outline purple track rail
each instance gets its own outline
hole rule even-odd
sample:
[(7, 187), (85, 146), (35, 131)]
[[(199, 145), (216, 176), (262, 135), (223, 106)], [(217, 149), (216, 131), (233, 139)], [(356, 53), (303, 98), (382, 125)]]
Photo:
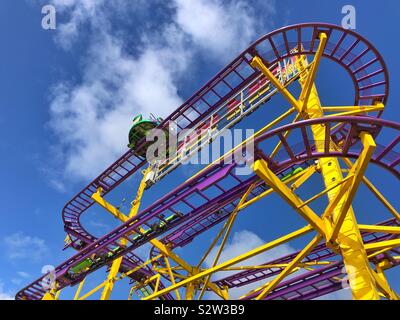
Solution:
[[(342, 274), (343, 263), (340, 261), (334, 264), (335, 260), (329, 260), (333, 263), (331, 265), (319, 267), (313, 271), (308, 272), (297, 276), (283, 282), (265, 298), (272, 299), (276, 298), (288, 300), (297, 299), (305, 300), (312, 293), (314, 298), (326, 294), (325, 289), (329, 288), (331, 292), (341, 289), (341, 283), (334, 279)], [(283, 268), (266, 268), (259, 270), (246, 270), (216, 281), (215, 282), (219, 287), (226, 286), (230, 288), (239, 287), (275, 276), (281, 272)], [(326, 261), (333, 258), (338, 255), (334, 252), (323, 243), (314, 248), (301, 262)], [(364, 243), (370, 243), (388, 240), (399, 236), (384, 234), (365, 232), (362, 233)], [(270, 260), (263, 264), (269, 264), (288, 263), (294, 259), (299, 252), (298, 251), (277, 259)], [(400, 226), (400, 222), (395, 219), (391, 219), (378, 224), (386, 226)], [(255, 297), (258, 293), (254, 293), (248, 297), (250, 299)], [(310, 283), (307, 282), (312, 279)]]
[[(192, 127), (204, 119), (214, 110), (227, 101), (260, 74), (248, 64), (255, 55), (261, 56), (268, 66), (294, 55), (289, 49), (297, 47), (301, 54), (314, 55), (318, 45), (318, 34), (325, 31), (329, 38), (323, 56), (343, 66), (353, 81), (355, 92), (355, 105), (364, 105), (379, 102), (385, 103), (389, 92), (388, 74), (384, 61), (376, 49), (365, 39), (351, 30), (346, 30), (334, 25), (318, 23), (308, 23), (286, 27), (265, 35), (251, 45), (169, 116), (163, 122), (160, 126), (165, 127), (172, 121), (177, 124), (179, 130)], [(109, 246), (117, 245), (115, 241), (107, 235), (99, 239), (90, 234), (80, 223), (80, 216), (94, 203), (90, 196), (101, 186), (104, 194), (107, 194), (146, 164), (145, 160), (136, 156), (129, 150), (67, 203), (63, 209), (63, 218), (66, 232), (75, 239), (79, 239), (88, 246), (68, 261), (57, 268), (57, 275), (62, 277), (70, 266), (86, 256), (89, 251), (107, 252)], [(236, 180), (237, 185), (229, 189), (228, 197), (213, 197), (221, 202), (224, 206), (220, 208), (222, 214), (216, 215), (217, 204), (195, 207), (189, 205), (191, 213), (173, 225), (172, 228), (180, 226), (173, 235), (168, 235), (163, 241), (171, 242), (175, 246), (185, 245), (198, 234), (226, 218), (237, 200), (254, 177), (243, 181), (230, 173), (226, 175)], [(389, 170), (398, 177), (399, 173), (397, 168), (399, 161), (393, 151), (399, 140), (398, 136), (392, 143), (384, 148), (375, 157), (373, 162)], [(279, 173), (289, 166), (322, 155), (316, 155), (309, 143), (304, 138), (305, 151), (301, 154), (290, 154), (290, 158), (276, 163), (275, 171)], [(44, 292), (40, 287), (40, 279), (18, 293), (17, 298), (27, 297), (40, 298)], [(127, 249), (121, 254), (125, 255), (124, 266), (128, 268), (141, 263), (141, 259)], [(337, 141), (350, 137), (347, 144), (352, 147), (355, 133), (346, 126), (337, 131), (344, 137), (336, 137)], [(357, 157), (358, 151), (349, 149), (345, 154), (327, 152), (326, 155)], [(153, 208), (139, 220), (147, 225), (151, 219), (160, 220), (155, 215), (150, 215)], [(252, 197), (265, 190), (265, 186), (260, 182), (250, 197)], [(141, 278), (152, 271), (148, 269), (138, 270), (137, 278)], [(128, 226), (124, 225), (120, 227), (137, 229), (138, 224)], [(216, 166), (210, 170), (225, 170), (224, 166)], [(198, 188), (196, 192), (204, 199), (208, 199)], [(186, 187), (190, 188), (186, 183), (177, 189), (182, 192)], [(161, 200), (156, 203), (165, 208), (166, 203)], [(217, 190), (224, 192), (222, 187), (215, 183)], [(60, 281), (61, 285), (70, 285), (69, 281)], [(179, 200), (186, 205), (185, 196)], [(171, 193), (162, 198), (167, 199), (171, 197)], [(396, 158), (392, 162), (386, 159)], [(168, 210), (173, 212), (171, 205)], [(380, 117), (380, 111), (375, 115)], [(215, 171), (213, 177), (219, 174)]]
[[(267, 65), (272, 65), (296, 54), (290, 52), (290, 48), (296, 48), (303, 54), (314, 55), (318, 46), (318, 33), (325, 32), (328, 36), (327, 46), (324, 51), (323, 56), (337, 63), (345, 69), (353, 81), (355, 92), (355, 105), (367, 105), (379, 101), (385, 104), (389, 90), (389, 81), (386, 66), (379, 52), (364, 38), (353, 31), (344, 29), (334, 25), (319, 23), (305, 23), (281, 28), (262, 37), (252, 44), (186, 101), (162, 122), (161, 127), (167, 127), (170, 121), (177, 123), (178, 131), (192, 127), (206, 118), (211, 112), (230, 99), (234, 95), (258, 76), (260, 72), (250, 67), (250, 62), (255, 55), (261, 56)], [(141, 168), (145, 164), (145, 160), (137, 157), (129, 150), (68, 202), (63, 209), (62, 214), (66, 231), (76, 237), (77, 232), (81, 235), (80, 239), (88, 244), (97, 239), (87, 231), (79, 222), (79, 216), (89, 208), (93, 203), (91, 196), (99, 187), (103, 187), (103, 193), (106, 194), (112, 190)]]
[[(218, 210), (227, 210), (227, 206), (233, 207), (238, 200), (244, 193), (250, 184), (257, 182), (257, 187), (253, 191), (250, 198), (255, 196), (267, 188), (255, 175), (245, 178), (234, 176), (235, 163), (227, 164), (222, 163), (210, 167), (200, 175), (193, 178), (177, 188), (146, 209), (140, 212), (137, 216), (86, 247), (77, 254), (56, 268), (56, 274), (61, 287), (71, 284), (65, 276), (69, 268), (95, 253), (99, 254), (108, 252), (124, 238), (128, 241), (127, 247), (115, 256), (125, 255), (155, 237), (169, 231), (173, 231), (169, 236), (180, 241), (185, 241), (185, 234), (174, 228), (192, 220), (209, 215), (217, 215)], [(333, 117), (303, 121), (281, 127), (273, 130), (256, 138), (256, 145), (269, 139), (280, 135), (287, 130), (304, 132), (310, 125), (321, 124), (332, 127), (336, 124), (342, 124), (341, 128), (350, 127), (355, 136), (360, 131), (370, 131), (374, 136), (384, 129), (392, 130), (398, 135), (400, 131), (400, 124), (375, 118), (352, 116), (354, 117)], [(288, 154), (293, 154), (292, 158), (283, 160), (268, 158), (264, 155), (272, 165), (276, 174), (283, 168), (312, 159), (329, 156), (356, 158), (361, 149), (354, 147), (356, 143), (346, 150), (333, 151), (328, 149), (321, 153), (307, 147), (309, 141), (305, 135), (296, 135), (303, 137), (303, 145), (300, 152), (293, 150)], [(184, 214), (181, 218), (156, 234), (152, 233), (135, 242), (127, 235), (132, 231), (140, 233), (139, 228), (148, 225), (161, 222), (163, 214), (176, 213), (176, 207), (186, 205), (187, 210), (179, 210)], [(391, 143), (387, 146), (381, 148), (372, 156), (372, 161), (399, 177), (398, 163), (399, 153), (393, 150), (397, 144)], [(333, 140), (349, 136), (340, 131), (334, 131), (331, 136)], [(38, 284), (39, 280), (29, 286), (18, 293), (17, 297), (23, 297), (25, 291)], [(206, 193), (211, 188), (220, 190), (219, 194), (214, 192), (212, 197)], [(229, 178), (230, 182), (229, 188), (225, 187)], [(87, 272), (90, 273), (99, 268), (99, 266)], [(196, 194), (196, 200), (192, 199)], [(381, 156), (384, 151), (385, 155)]]

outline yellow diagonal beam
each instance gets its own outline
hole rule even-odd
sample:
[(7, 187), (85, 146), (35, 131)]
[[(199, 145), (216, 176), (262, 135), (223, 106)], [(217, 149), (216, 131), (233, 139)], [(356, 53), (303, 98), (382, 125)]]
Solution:
[(85, 299), (93, 294), (102, 288), (107, 284), (107, 280), (103, 282), (93, 289), (91, 290), (87, 293), (79, 298), (79, 300), (85, 300)]
[(299, 111), (301, 110), (300, 105), (297, 100), (281, 83), (272, 73), (269, 69), (270, 68), (266, 67), (261, 58), (256, 56), (252, 59), (251, 66), (260, 70), (270, 81), (277, 89), (288, 101), (292, 106), (293, 107)]
[(86, 276), (79, 284), (79, 285), (76, 292), (74, 296), (74, 300), (79, 300), (79, 296), (83, 287), (84, 283), (86, 279)]
[[(309, 169), (312, 167), (308, 167), (307, 169), (300, 172), (292, 176), (283, 182), (287, 185), (292, 182), (294, 181), (290, 188), (293, 190), (297, 188), (303, 183), (312, 175), (313, 171), (315, 172), (315, 167), (316, 166), (312, 166), (314, 169)], [(271, 188), (267, 190), (247, 201), (242, 204), (239, 208), (239, 210), (241, 210), (252, 204), (269, 195), (273, 193), (275, 191)]]
[[(229, 217), (225, 225), (226, 225), (226, 231), (220, 246), (215, 257), (213, 262), (211, 266), (211, 268), (215, 267), (215, 266), (218, 262), (223, 250), (236, 218), (239, 211), (240, 206), (245, 202), (249, 195), (251, 193), (255, 186), (255, 184), (252, 184), (244, 194), (241, 198), (238, 204), (235, 208), (234, 210)], [(199, 295), (199, 300), (201, 300), (205, 292), (206, 287), (209, 282), (211, 275), (208, 275), (205, 280), (203, 287)]]
[(249, 251), (246, 253), (236, 257), (228, 260), (212, 268), (205, 270), (194, 275), (193, 276), (181, 281), (175, 285), (164, 289), (145, 298), (145, 300), (149, 300), (154, 299), (169, 292), (178, 288), (196, 281), (206, 276), (219, 271), (248, 259), (261, 253), (271, 249), (289, 241), (311, 232), (313, 230), (312, 226), (308, 225), (304, 227), (286, 235), (270, 242), (259, 247)]
[(385, 276), (384, 271), (380, 267), (378, 264), (377, 269), (377, 271), (372, 271), (372, 273), (379, 287), (388, 299), (393, 300), (399, 300), (399, 296), (390, 286)]
[[(164, 260), (166, 264), (171, 283), (174, 285), (176, 284), (174, 276), (172, 272), (170, 264), (168, 259), (169, 258), (164, 256)], [(181, 299), (178, 288), (177, 290), (176, 288), (175, 293), (178, 300), (182, 300)]]
[(256, 298), (256, 300), (261, 300), (273, 290), (288, 274), (290, 274), (293, 269), (298, 266), (301, 262), (309, 253), (321, 240), (322, 239), (321, 235), (317, 235), (317, 236), (313, 238), (299, 254), (284, 268), (281, 273), (272, 280), (262, 291)]
[(371, 232), (376, 232), (392, 234), (400, 234), (400, 227), (390, 226), (371, 225), (360, 224), (358, 228), (362, 231)]
[(320, 41), (316, 52), (314, 57), (313, 64), (308, 74), (300, 96), (299, 101), (301, 101), (301, 110), (303, 110), (307, 105), (314, 82), (321, 58), (325, 48), (327, 40), (327, 36), (325, 33), (321, 33), (319, 39), (320, 37)]
[(394, 248), (398, 246), (400, 246), (400, 239), (393, 239), (395, 240), (390, 240), (372, 243), (369, 243), (364, 245), (366, 250), (368, 251), (371, 250), (378, 250), (390, 248)]
[(375, 105), (353, 106), (322, 106), (321, 109), (325, 112), (360, 112), (358, 113), (364, 112), (379, 111), (384, 109), (384, 104), (380, 103), (378, 103)]
[[(196, 270), (185, 261), (173, 252), (166, 246), (162, 243), (156, 239), (148, 241), (154, 246), (159, 249), (162, 254), (168, 257), (182, 267), (186, 271), (192, 275)], [(104, 208), (111, 213), (115, 213), (114, 216), (118, 217), (122, 222), (126, 222), (131, 217), (128, 217), (122, 213), (98, 194), (94, 197), (91, 197)], [(111, 293), (113, 284), (115, 282), (119, 267), (118, 264), (120, 265), (122, 261), (122, 257), (121, 257), (113, 261), (113, 265), (115, 261), (115, 269), (110, 270), (109, 277), (109, 285), (105, 288), (104, 293), (104, 299), (107, 299)], [(213, 283), (209, 283), (208, 285), (210, 289), (214, 291), (216, 294), (222, 298), (226, 298), (226, 291), (221, 290)], [(140, 204), (140, 201), (132, 202), (137, 209), (131, 210), (131, 214), (137, 212), (138, 208)], [(144, 190), (144, 184), (138, 189)], [(141, 181), (144, 183), (144, 179)]]
[(322, 220), (311, 208), (306, 205), (303, 205), (303, 201), (289, 188), (269, 169), (268, 165), (263, 159), (255, 161), (253, 168), (253, 171), (262, 179), (277, 193), (293, 208), (311, 225), (322, 235), (325, 235), (325, 226)]
[(354, 175), (350, 188), (346, 192), (345, 196), (346, 198), (341, 207), (340, 212), (336, 218), (329, 239), (335, 241), (342, 226), (346, 216), (349, 209), (364, 175), (370, 160), (376, 147), (375, 142), (371, 134), (365, 132), (361, 132), (360, 136), (363, 146), (363, 150), (360, 155), (358, 159), (354, 165), (350, 170), (348, 174), (350, 176)]

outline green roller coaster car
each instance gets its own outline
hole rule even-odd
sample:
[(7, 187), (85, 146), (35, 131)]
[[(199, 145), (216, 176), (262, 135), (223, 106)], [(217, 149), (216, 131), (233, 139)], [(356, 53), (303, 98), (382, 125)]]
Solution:
[(287, 180), (293, 176), (303, 171), (304, 169), (300, 167), (297, 168), (284, 176), (281, 180), (283, 182)]
[(71, 276), (75, 276), (80, 274), (85, 271), (91, 267), (95, 264), (103, 261), (110, 258), (116, 254), (121, 248), (122, 247), (117, 246), (109, 252), (100, 256), (100, 257), (96, 258), (96, 255), (92, 255), (91, 257), (87, 258), (81, 262), (74, 266), (69, 269), (68, 274)]
[(145, 231), (140, 234), (136, 234), (132, 239), (134, 241), (138, 240), (156, 231), (161, 230), (167, 226), (169, 224), (173, 222), (180, 217), (181, 217), (184, 215), (180, 212), (176, 212), (178, 213), (173, 213), (173, 214), (165, 218), (158, 223), (153, 224), (150, 229), (146, 229)]
[(161, 118), (157, 118), (145, 120), (140, 113), (133, 120), (133, 124), (129, 132), (128, 138), (129, 142), (128, 147), (134, 150), (135, 154), (139, 156), (145, 156), (147, 149), (151, 142), (144, 143), (143, 147), (137, 149), (138, 143), (142, 141), (151, 131), (151, 130), (155, 128), (160, 124), (162, 120)]

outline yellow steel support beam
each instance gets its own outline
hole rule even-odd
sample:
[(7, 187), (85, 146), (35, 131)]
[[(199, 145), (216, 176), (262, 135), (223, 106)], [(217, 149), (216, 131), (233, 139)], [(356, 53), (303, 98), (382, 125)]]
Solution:
[[(362, 181), (375, 196), (389, 211), (396, 219), (400, 221), (400, 215), (399, 213), (384, 196), (371, 182), (364, 174)], [(345, 158), (343, 158), (343, 160), (348, 168), (350, 168), (353, 166), (353, 162), (349, 159)], [(340, 149), (336, 144), (335, 147), (338, 151)]]
[(85, 277), (79, 284), (79, 285), (76, 292), (74, 296), (74, 299), (72, 300), (79, 300), (79, 296), (83, 287), (84, 283), (86, 279)]
[(268, 284), (256, 298), (256, 300), (261, 300), (265, 298), (279, 283), (281, 281), (289, 274), (290, 274), (293, 269), (298, 266), (301, 262), (317, 244), (321, 241), (322, 237), (319, 233), (317, 236), (313, 238), (301, 252), (284, 268), (284, 270), (270, 282)]
[[(282, 145), (282, 141), (279, 141), (273, 150), (270, 155), (270, 158), (274, 158), (280, 149)], [(292, 122), (293, 123), (297, 122), (301, 117), (301, 114), (299, 113), (297, 114), (296, 114)], [(283, 132), (283, 136), (285, 139), (290, 135), (291, 131), (290, 130)]]
[(271, 82), (277, 89), (288, 101), (292, 106), (293, 107), (299, 111), (301, 110), (301, 107), (298, 101), (293, 96), (281, 83), (264, 64), (261, 58), (259, 57), (254, 57), (251, 62), (251, 66), (260, 70)]
[(246, 253), (226, 261), (212, 268), (205, 270), (193, 275), (193, 276), (181, 281), (175, 285), (171, 286), (149, 296), (144, 299), (149, 300), (154, 299), (178, 288), (189, 284), (195, 282), (200, 279), (211, 274), (219, 271), (248, 259), (265, 251), (269, 250), (282, 244), (306, 234), (313, 230), (312, 226), (308, 225), (304, 227), (277, 239), (270, 242), (259, 247), (249, 251)]
[(376, 272), (373, 271), (373, 275), (377, 283), (381, 290), (388, 299), (393, 300), (399, 300), (400, 298), (397, 294), (390, 286), (385, 276), (383, 269), (382, 269), (380, 263), (379, 265), (378, 263)]
[(264, 160), (260, 159), (255, 162), (253, 168), (254, 172), (262, 179), (291, 206), (311, 225), (322, 235), (325, 235), (325, 227), (324, 223), (318, 215), (310, 208), (306, 205), (303, 205), (303, 201), (289, 188), (269, 169), (268, 164)]
[[(136, 199), (132, 203), (132, 208), (130, 212), (130, 216), (128, 217), (122, 213), (116, 208), (111, 204), (107, 202), (104, 198), (103, 199), (98, 191), (95, 196), (92, 196), (93, 200), (98, 203), (104, 208), (116, 217), (123, 222), (125, 222), (132, 217), (136, 215), (140, 204), (140, 201), (145, 185), (144, 179), (143, 178), (139, 187)], [(156, 239), (149, 240), (152, 245), (159, 249), (162, 254), (170, 258), (179, 265), (186, 271), (190, 274), (193, 274), (196, 270), (162, 243)], [(114, 282), (118, 279), (116, 278), (119, 268), (122, 261), (122, 257), (121, 257), (113, 261), (113, 266), (115, 262), (115, 268), (111, 268), (109, 273), (108, 280), (109, 285), (103, 291), (104, 295), (104, 299), (108, 299), (113, 287)], [(215, 284), (209, 283), (209, 288), (222, 298), (226, 298), (227, 292), (218, 288)], [(150, 168), (150, 166), (144, 173), (144, 178)]]
[(102, 188), (98, 188), (97, 190), (91, 197), (93, 200), (109, 212), (117, 219), (121, 221), (127, 221), (128, 219), (128, 217), (117, 209), (117, 208), (111, 205), (101, 196), (102, 190)]
[[(252, 184), (241, 198), (238, 204), (235, 208), (234, 210), (229, 217), (223, 228), (224, 229), (226, 229), (226, 231), (220, 246), (215, 257), (211, 267), (212, 269), (218, 263), (220, 256), (221, 255), (227, 240), (236, 218), (239, 211), (240, 206), (244, 203), (255, 186), (255, 184)], [(206, 287), (212, 275), (208, 275), (210, 276), (207, 276), (204, 282), (203, 287), (199, 295), (199, 300), (201, 300), (205, 292)]]
[(79, 300), (84, 300), (102, 288), (107, 284), (107, 280), (101, 283), (96, 287), (91, 290), (87, 293), (79, 298)]
[(369, 106), (365, 106), (343, 107), (321, 107), (323, 112), (339, 112), (337, 113), (329, 114), (327, 115), (328, 117), (333, 116), (344, 116), (357, 115), (364, 114), (369, 112), (380, 111), (384, 109), (384, 105), (381, 103), (376, 104), (378, 105)]
[(367, 251), (372, 250), (378, 250), (389, 249), (394, 248), (400, 246), (400, 239), (396, 239), (392, 240), (389, 240), (372, 243), (365, 244), (365, 248)]
[[(100, 298), (102, 300), (108, 300), (111, 294), (118, 273), (124, 256), (121, 256), (113, 261), (113, 262), (108, 275), (107, 280)], [(137, 214), (140, 204), (141, 199), (146, 186), (145, 182), (145, 178), (147, 174), (151, 169), (150, 165), (143, 173), (144, 176), (140, 183), (136, 196), (135, 200), (133, 201), (129, 216), (128, 218), (132, 218)], [(100, 192), (93, 194), (100, 199), (94, 199), (95, 201), (99, 200), (101, 205), (108, 211), (112, 213), (114, 216), (123, 221), (126, 221), (126, 216), (119, 215), (119, 211), (115, 207), (108, 204), (105, 200), (100, 197)], [(122, 247), (126, 246), (128, 242), (126, 239), (121, 239), (120, 243)]]
[(400, 215), (398, 212), (382, 194), (366, 177), (363, 177), (363, 182), (368, 188), (377, 198), (389, 211), (396, 219), (400, 221)]
[[(171, 267), (169, 262), (168, 257), (164, 256), (164, 259), (167, 267), (169, 278), (170, 276), (170, 280), (172, 284), (173, 285), (175, 285), (176, 284), (174, 276), (172, 272)], [(181, 299), (178, 288), (177, 290), (176, 288), (175, 293), (178, 300), (182, 300)]]
[(272, 128), (284, 120), (289, 116), (295, 112), (295, 107), (294, 109), (293, 107), (283, 113), (259, 130), (253, 135), (249, 137), (240, 143), (220, 157), (204, 168), (199, 171), (189, 179), (185, 182), (187, 182), (194, 179), (206, 170), (211, 167), (217, 163), (219, 163), (240, 148), (242, 148), (248, 143), (255, 140), (255, 138)]
[(290, 189), (294, 191), (295, 190), (297, 189), (304, 183), (316, 172), (317, 172), (317, 165), (313, 165), (302, 171), (300, 176), (296, 175), (296, 177), (300, 177), (290, 186)]
[[(287, 185), (292, 182), (295, 181), (290, 187), (293, 191), (297, 188), (307, 180), (315, 171), (315, 166), (312, 166), (292, 176), (283, 182)], [(239, 208), (239, 210), (241, 210), (252, 204), (269, 195), (275, 191), (271, 188), (267, 190), (247, 201), (242, 204)]]
[(346, 183), (348, 180), (353, 178), (353, 175), (349, 175), (344, 179), (333, 185), (329, 187), (324, 189), (324, 190), (308, 199), (309, 200), (304, 201), (302, 205), (299, 207), (297, 208), (301, 208), (303, 206), (307, 205), (312, 202), (319, 198), (323, 195), (327, 194), (328, 192), (341, 185), (343, 185), (345, 184), (345, 187), (341, 187), (346, 190), (349, 183), (346, 184)]
[(396, 226), (389, 226), (373, 225), (369, 225), (359, 224), (359, 228), (361, 231), (372, 232), (386, 233), (393, 234), (400, 234), (400, 227)]
[(305, 109), (308, 104), (309, 99), (312, 89), (321, 58), (326, 45), (327, 40), (327, 36), (325, 33), (321, 33), (319, 41), (320, 40), (317, 51), (316, 52), (314, 57), (313, 64), (310, 70), (306, 76), (306, 78), (302, 86), (302, 89), (299, 100), (301, 104), (301, 112)]
[[(349, 282), (352, 293), (354, 299), (379, 299), (379, 292), (376, 285), (376, 281), (373, 276), (361, 235), (357, 223), (352, 207), (350, 206), (347, 211), (337, 237), (337, 244), (340, 250), (349, 278)], [(338, 159), (331, 157), (325, 157), (319, 159), (319, 162), (326, 189), (343, 179), (341, 168)], [(322, 118), (324, 115), (315, 85), (316, 84), (312, 84), (309, 98), (304, 110), (305, 116), (309, 118)], [(343, 190), (339, 187), (337, 187), (328, 192), (328, 198), (330, 202), (340, 199), (335, 205), (330, 207), (330, 217), (331, 221), (336, 221), (340, 214), (345, 197), (337, 197), (337, 193)], [(328, 137), (325, 137), (326, 131), (326, 125), (312, 125), (311, 128), (316, 145), (317, 151), (324, 152), (324, 143)], [(301, 74), (299, 82), (303, 89), (305, 90), (307, 78), (306, 74)], [(298, 60), (297, 66), (301, 71), (305, 68), (301, 56)], [(324, 214), (325, 218), (328, 215)]]
[(336, 216), (332, 232), (329, 238), (329, 241), (336, 241), (339, 231), (342, 226), (348, 211), (354, 198), (356, 192), (361, 182), (369, 162), (371, 158), (376, 147), (373, 137), (370, 134), (362, 132), (360, 136), (362, 143), (364, 147), (358, 159), (354, 165), (350, 170), (348, 174), (350, 176), (354, 175), (351, 185), (346, 191), (345, 198), (342, 202), (340, 208), (336, 207), (341, 211)]

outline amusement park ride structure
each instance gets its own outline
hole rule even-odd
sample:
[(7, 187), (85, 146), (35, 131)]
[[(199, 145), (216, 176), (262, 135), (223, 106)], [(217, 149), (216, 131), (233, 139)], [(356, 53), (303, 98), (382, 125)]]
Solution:
[[(347, 278), (354, 299), (399, 299), (385, 276), (385, 271), (400, 264), (400, 214), (364, 174), (370, 162), (386, 170), (396, 179), (400, 178), (400, 153), (395, 151), (400, 141), (400, 124), (381, 119), (389, 91), (388, 71), (380, 54), (368, 41), (353, 31), (323, 23), (309, 23), (286, 27), (267, 34), (252, 44), (182, 105), (157, 126), (165, 131), (173, 123), (178, 137), (177, 152), (168, 154), (166, 161), (147, 164), (143, 150), (144, 143), (138, 143), (67, 203), (62, 212), (68, 247), (78, 250), (76, 254), (55, 268), (54, 277), (49, 289), (44, 288), (45, 275), (18, 292), (16, 299), (58, 299), (63, 287), (78, 285), (74, 299), (84, 299), (101, 290), (101, 299), (109, 299), (116, 282), (128, 277), (131, 285), (128, 300), (135, 294), (141, 299), (202, 299), (207, 290), (224, 299), (231, 299), (230, 290), (256, 282), (263, 284), (244, 295), (239, 299), (312, 299), (340, 289)], [(289, 108), (250, 137), (254, 145), (250, 175), (240, 176), (234, 172), (239, 163), (223, 161), (245, 145), (244, 141), (147, 208), (139, 209), (143, 193), (194, 154), (212, 142), (223, 132), (253, 113), (267, 114), (266, 106), (273, 107), (272, 97), (281, 94), (289, 104)], [(303, 227), (222, 263), (220, 257), (238, 213), (258, 201), (267, 201), (267, 196), (275, 192), (305, 221)], [(352, 106), (325, 106), (321, 104), (314, 81), (322, 59), (328, 59), (345, 70), (354, 84), (355, 98)], [(352, 204), (360, 184), (364, 184), (394, 218), (375, 224), (359, 224)], [(92, 205), (99, 206), (122, 222), (119, 226), (98, 239), (81, 225), (81, 215)], [(125, 214), (103, 197), (140, 169), (144, 175), (129, 213)], [(220, 225), (221, 229), (197, 265), (190, 265), (173, 251), (188, 244), (200, 234)], [(253, 257), (305, 235), (314, 235), (302, 250), (257, 265), (237, 265)], [(325, 188), (307, 200), (301, 199), (297, 192), (310, 178), (317, 176), (322, 178)], [(85, 294), (81, 294), (86, 276), (107, 265), (107, 279)], [(147, 243), (151, 244), (148, 260), (144, 261), (135, 254), (135, 249)], [(375, 141), (383, 130), (392, 139), (383, 147)], [(219, 246), (211, 267), (203, 266), (215, 246)], [(325, 198), (326, 206), (315, 211), (311, 205)], [(220, 271), (236, 272), (219, 279), (211, 276)], [(292, 88), (297, 84), (301, 94), (295, 98)], [(291, 137), (298, 140), (293, 145)]]

